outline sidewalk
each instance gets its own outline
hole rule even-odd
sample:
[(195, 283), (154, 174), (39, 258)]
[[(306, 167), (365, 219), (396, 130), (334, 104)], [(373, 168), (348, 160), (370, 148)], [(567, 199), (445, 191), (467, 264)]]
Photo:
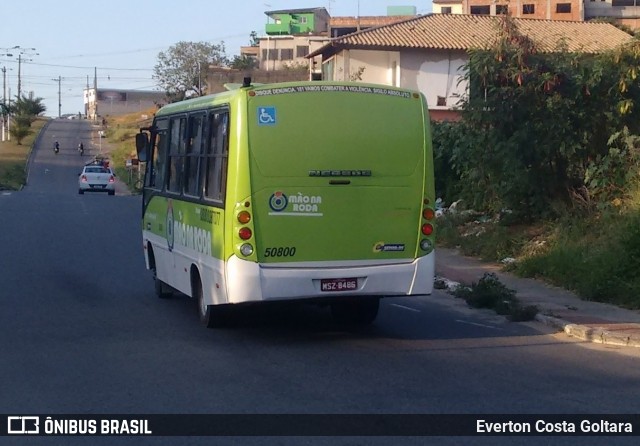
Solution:
[(535, 320), (563, 330), (568, 335), (588, 341), (612, 345), (640, 347), (640, 311), (627, 310), (607, 304), (582, 300), (574, 294), (561, 288), (548, 285), (538, 280), (522, 278), (501, 271), (501, 265), (483, 262), (476, 259), (463, 256), (453, 249), (437, 248), (436, 253), (436, 275), (451, 281), (467, 286), (479, 281), (485, 273), (495, 273), (504, 285), (516, 291), (516, 297), (525, 305), (536, 305), (540, 310)]

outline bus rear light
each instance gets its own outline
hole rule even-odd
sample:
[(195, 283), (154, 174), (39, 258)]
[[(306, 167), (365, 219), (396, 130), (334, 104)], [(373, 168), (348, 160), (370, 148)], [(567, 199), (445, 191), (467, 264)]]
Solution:
[(428, 253), (432, 251), (433, 249), (433, 244), (430, 240), (426, 239), (422, 239), (420, 243), (420, 248), (424, 251)]
[(246, 227), (242, 227), (244, 228), (240, 228), (238, 233), (239, 237), (243, 240), (249, 240), (252, 236), (252, 230)]
[(425, 205), (429, 205), (430, 202), (428, 198), (426, 198), (423, 200), (423, 204)]
[(249, 212), (245, 211), (242, 211), (238, 214), (237, 219), (241, 224), (246, 224), (250, 222), (251, 220), (251, 216)]
[(428, 236), (432, 234), (433, 232), (433, 227), (431, 224), (427, 223), (423, 225), (421, 230), (424, 235)]
[(435, 212), (432, 210), (434, 209), (427, 208), (423, 210), (423, 218), (427, 220), (432, 220), (435, 216)]
[(252, 245), (248, 243), (243, 243), (245, 244), (241, 245), (240, 250), (241, 254), (246, 257), (250, 256), (253, 254), (254, 250)]

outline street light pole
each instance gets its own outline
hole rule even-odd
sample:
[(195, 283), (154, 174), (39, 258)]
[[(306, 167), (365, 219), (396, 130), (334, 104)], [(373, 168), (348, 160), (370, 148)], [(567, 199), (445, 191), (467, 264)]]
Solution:
[[(1, 118), (0, 117), (1, 123), (0, 122), (1, 129), (1, 141), (5, 142), (8, 138), (8, 124), (9, 114), (7, 100), (6, 75), (7, 68), (4, 65), (1, 70), (3, 74), (3, 93), (2, 104), (4, 108)], [(5, 53), (1, 56), (8, 56), (10, 57), (14, 55), (9, 53)]]
[[(31, 53), (36, 51), (36, 48), (21, 48), (19, 45), (13, 48), (18, 50), (18, 72), (17, 97), (21, 99), (21, 71), (22, 55), (32, 56), (35, 55), (39, 55), (39, 53)], [(30, 61), (33, 59), (24, 59)]]
[[(7, 106), (6, 101), (6, 67), (3, 66), (2, 70), (3, 76), (3, 101), (2, 103), (5, 108)], [(2, 139), (3, 143), (6, 139), (6, 135), (5, 134), (6, 130), (5, 119), (5, 115), (3, 112), (1, 120), (2, 119), (1, 125), (2, 129), (1, 141)], [(6, 108), (5, 111), (7, 111)]]
[(18, 76), (17, 91), (18, 97), (20, 100), (21, 94), (21, 54), (22, 56), (21, 52), (18, 56)]

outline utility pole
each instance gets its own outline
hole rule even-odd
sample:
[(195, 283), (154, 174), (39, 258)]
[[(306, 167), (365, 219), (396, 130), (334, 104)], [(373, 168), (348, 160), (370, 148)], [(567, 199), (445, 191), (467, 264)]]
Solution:
[(20, 99), (21, 91), (21, 58), (22, 54), (20, 53), (18, 56), (18, 80), (17, 87), (18, 95), (18, 99)]
[[(11, 139), (10, 129), (11, 127), (11, 117), (10, 113), (7, 117), (7, 140), (10, 141)], [(11, 89), (9, 86), (8, 93), (8, 102), (9, 108), (11, 105)]]
[(99, 100), (98, 94), (97, 73), (97, 67), (94, 67), (94, 95), (95, 95), (94, 99), (95, 103), (94, 114), (94, 120), (96, 120), (97, 122), (98, 116), (98, 98)]
[[(5, 107), (7, 106), (6, 99), (6, 67), (3, 66), (2, 70), (3, 76), (3, 106)], [(4, 142), (6, 139), (6, 129), (5, 116), (3, 112), (1, 125), (2, 127), (2, 131), (1, 140)]]
[[(7, 102), (6, 79), (6, 73), (7, 69), (3, 66), (2, 70), (3, 76), (3, 97), (2, 104), (4, 108), (1, 118), (1, 141), (7, 140), (7, 136), (8, 130), (7, 126), (8, 124), (8, 109), (5, 108), (8, 106)], [(13, 53), (7, 52), (15, 48), (6, 49), (8, 48), (2, 48), (2, 52), (0, 56), (4, 56), (13, 57)], [(7, 114), (4, 113), (7, 112)]]
[[(32, 56), (39, 55), (39, 53), (36, 53), (36, 48), (21, 48), (19, 45), (13, 48), (16, 49), (18, 53), (18, 72), (17, 97), (21, 99), (21, 65), (23, 60), (22, 55)], [(32, 61), (32, 59), (24, 59), (24, 61)]]
[(58, 118), (62, 117), (61, 116), (61, 76), (60, 76), (56, 79), (52, 79), (53, 81), (57, 81), (58, 83)]

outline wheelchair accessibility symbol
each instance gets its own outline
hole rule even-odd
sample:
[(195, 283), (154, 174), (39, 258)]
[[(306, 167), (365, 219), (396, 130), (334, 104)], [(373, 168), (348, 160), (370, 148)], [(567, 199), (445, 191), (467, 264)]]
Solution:
[(276, 125), (276, 111), (275, 107), (258, 107), (258, 125)]

